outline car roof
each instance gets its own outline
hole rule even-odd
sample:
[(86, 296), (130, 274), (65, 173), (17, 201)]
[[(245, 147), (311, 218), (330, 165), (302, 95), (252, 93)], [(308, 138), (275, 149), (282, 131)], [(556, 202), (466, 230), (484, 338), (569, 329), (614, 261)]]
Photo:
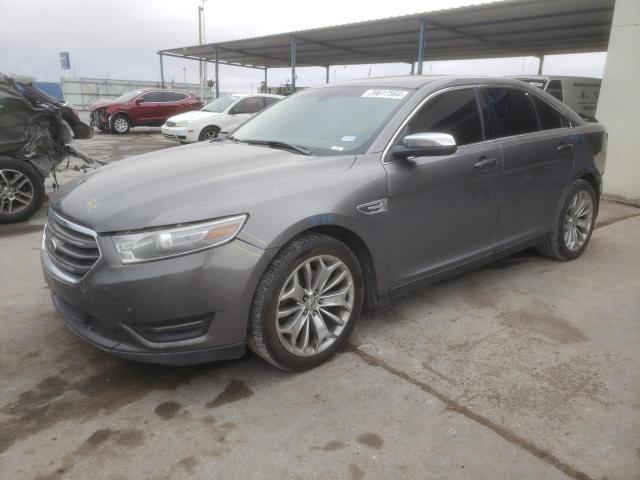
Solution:
[(596, 77), (573, 76), (559, 75), (520, 75), (516, 76), (511, 76), (507, 78), (517, 79), (540, 80), (560, 79), (575, 80), (586, 80), (601, 81), (601, 79)]
[(226, 95), (229, 96), (242, 97), (255, 96), (270, 97), (279, 98), (283, 98), (283, 96), (281, 95), (265, 93), (230, 93)]
[(347, 86), (399, 88), (410, 89), (419, 89), (429, 86), (433, 88), (445, 88), (451, 86), (458, 86), (479, 84), (486, 85), (508, 85), (523, 88), (523, 82), (507, 77), (475, 76), (415, 75), (406, 75), (404, 76), (390, 76), (352, 80), (330, 84), (320, 85), (314, 88)]

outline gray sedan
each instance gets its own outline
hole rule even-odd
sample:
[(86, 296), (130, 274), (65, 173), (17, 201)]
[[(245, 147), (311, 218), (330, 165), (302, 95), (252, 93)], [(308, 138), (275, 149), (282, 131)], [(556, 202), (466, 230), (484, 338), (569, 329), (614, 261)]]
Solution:
[(311, 368), (330, 358), (345, 342), (364, 308), (375, 308), (412, 289), (457, 274), (529, 247), (558, 260), (575, 260), (587, 246), (597, 214), (607, 137), (603, 126), (587, 122), (550, 95), (519, 81), (503, 79), (407, 76), (371, 79), (306, 89), (264, 110), (225, 139), (164, 150), (117, 162), (63, 187), (52, 200), (40, 254), (54, 303), (70, 329), (98, 347), (127, 359), (170, 364), (188, 364), (243, 356), (246, 346), (279, 368), (293, 370)]

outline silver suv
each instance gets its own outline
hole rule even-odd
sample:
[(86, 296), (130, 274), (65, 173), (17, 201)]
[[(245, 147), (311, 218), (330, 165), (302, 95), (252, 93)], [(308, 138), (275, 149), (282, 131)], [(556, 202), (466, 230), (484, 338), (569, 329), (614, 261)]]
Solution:
[(544, 255), (563, 261), (578, 258), (589, 242), (598, 208), (606, 142), (604, 127), (584, 120), (552, 96), (520, 81), (504, 79), (409, 76), (371, 79), (306, 89), (272, 106), (247, 122), (226, 139), (163, 150), (118, 162), (63, 187), (52, 201), (40, 255), (55, 305), (71, 330), (103, 350), (130, 359), (170, 364), (188, 364), (242, 356), (246, 346), (279, 368), (297, 370), (313, 367), (333, 356), (351, 333), (363, 307), (374, 308), (409, 290), (476, 267), (533, 245)]

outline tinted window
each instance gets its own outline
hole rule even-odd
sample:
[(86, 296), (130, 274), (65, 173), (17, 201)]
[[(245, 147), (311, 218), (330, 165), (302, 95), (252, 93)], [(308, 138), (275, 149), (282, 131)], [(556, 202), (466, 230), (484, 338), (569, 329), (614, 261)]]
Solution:
[(454, 136), (458, 145), (465, 145), (483, 140), (482, 125), (473, 89), (466, 89), (462, 90), (456, 90), (444, 93), (427, 102), (413, 117), (407, 126), (403, 136), (408, 134), (429, 132), (448, 133)]
[(562, 84), (560, 80), (551, 80), (548, 84), (546, 90), (546, 92), (558, 99), (558, 100), (563, 101), (563, 95)]
[(163, 92), (148, 92), (143, 95), (144, 102), (163, 102), (164, 100)]
[(266, 106), (269, 106), (281, 99), (274, 97), (264, 97), (265, 102)]
[(523, 134), (539, 130), (535, 113), (533, 109), (529, 94), (521, 90), (505, 88), (486, 88), (487, 99), (494, 118), (497, 130), (497, 134), (502, 137)]
[(232, 113), (239, 114), (252, 114), (258, 112), (264, 108), (264, 97), (249, 97), (242, 100), (235, 105), (232, 110)]
[(535, 106), (540, 122), (541, 128), (544, 130), (559, 128), (563, 128), (563, 117), (556, 109), (543, 100), (535, 96), (533, 96)]
[(187, 95), (177, 92), (163, 92), (164, 97), (164, 101), (168, 102), (181, 101), (187, 98)]

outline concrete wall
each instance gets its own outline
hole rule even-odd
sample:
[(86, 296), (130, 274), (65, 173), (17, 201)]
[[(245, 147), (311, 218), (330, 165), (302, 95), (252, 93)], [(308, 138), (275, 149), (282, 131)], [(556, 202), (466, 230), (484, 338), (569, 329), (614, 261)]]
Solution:
[(604, 193), (613, 198), (640, 205), (640, 0), (616, 0), (613, 22), (601, 91), (596, 116), (599, 122), (605, 125), (609, 133), (607, 164), (604, 179)]

